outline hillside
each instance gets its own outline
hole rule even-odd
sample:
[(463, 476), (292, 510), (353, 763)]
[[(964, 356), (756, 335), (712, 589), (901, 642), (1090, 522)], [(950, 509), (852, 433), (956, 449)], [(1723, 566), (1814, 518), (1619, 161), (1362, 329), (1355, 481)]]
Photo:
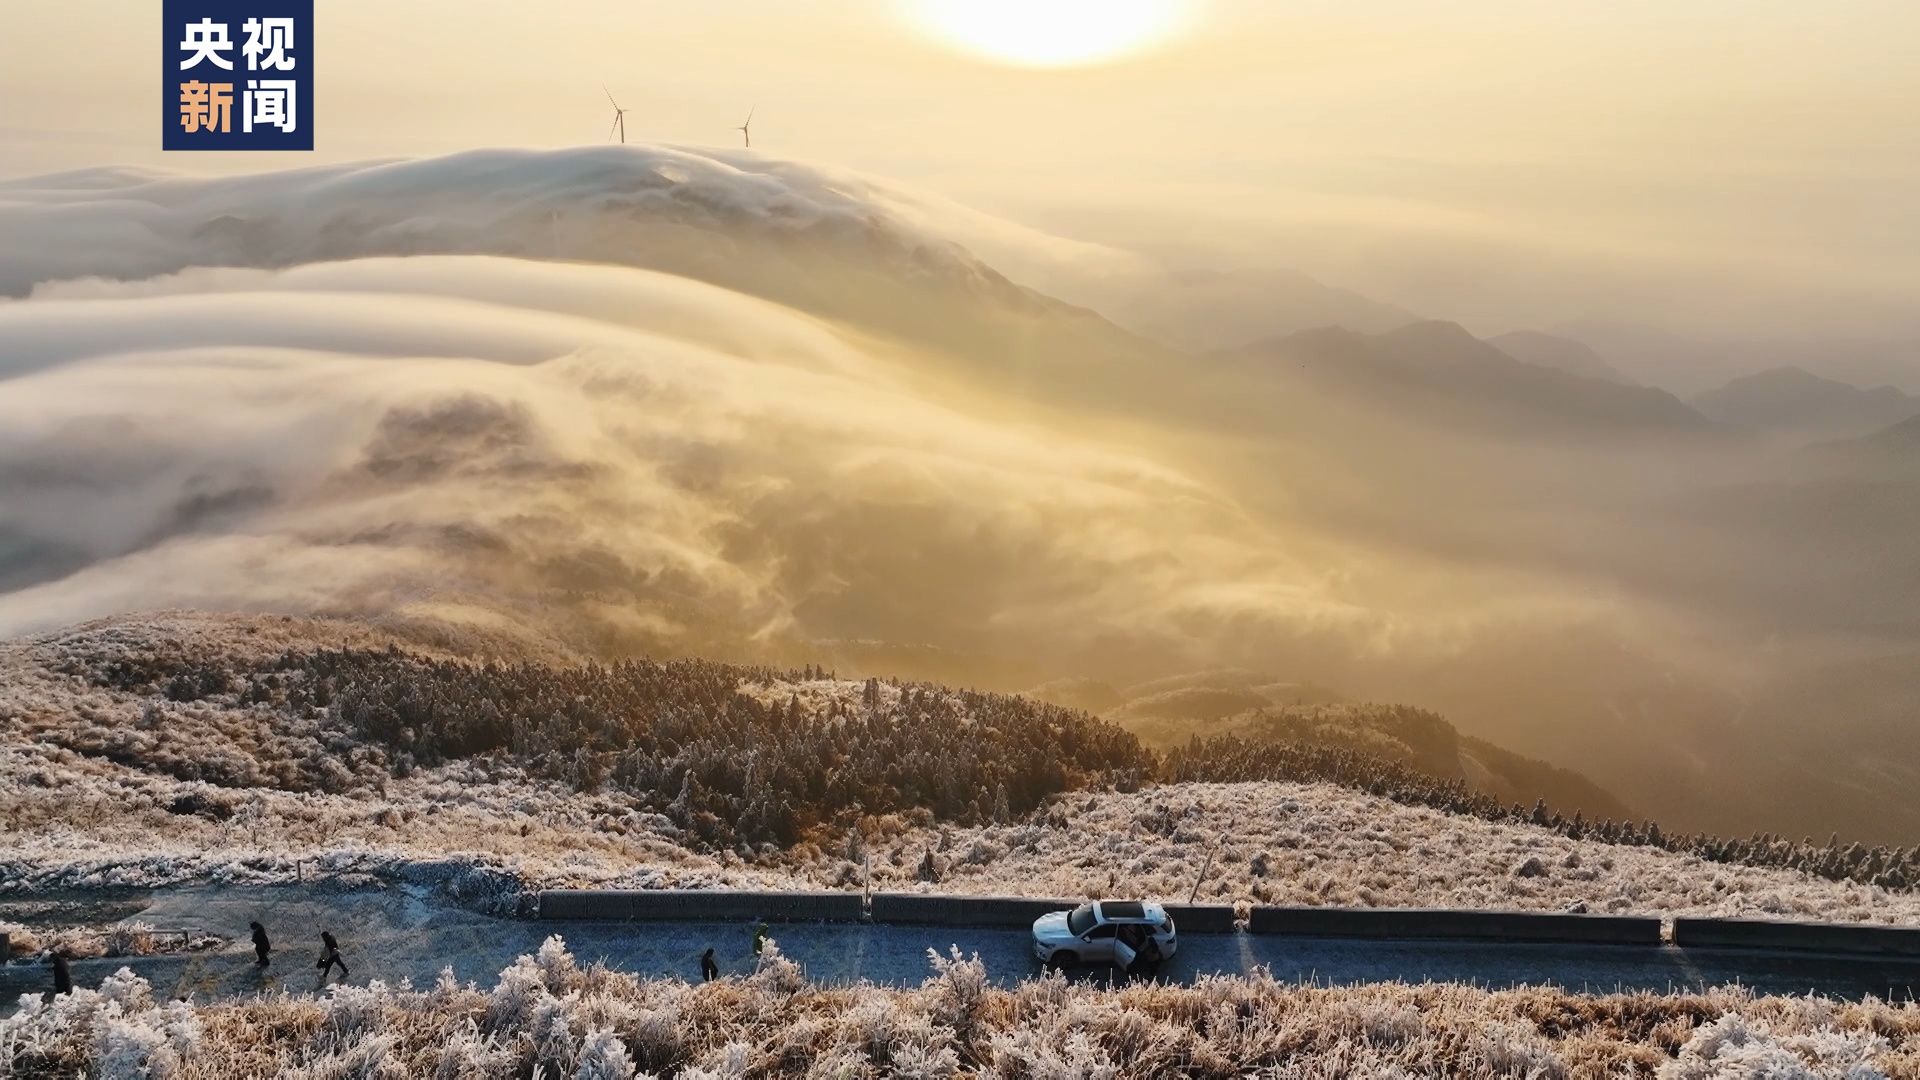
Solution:
[(1648, 912), (1793, 914), (1835, 919), (1920, 922), (1920, 852), (1669, 835), (1650, 825), (1531, 811), (1354, 750), (1212, 739), (1158, 759), (1123, 731), (1087, 716), (1021, 698), (693, 662), (576, 668), (465, 663), (354, 625), (181, 616), (105, 623), (0, 645), (0, 813), (10, 837), (0, 876), (10, 892), (157, 887), (186, 882), (272, 883), (319, 875), (349, 883), (415, 883), (487, 911), (520, 911), (530, 889), (556, 885), (854, 887), (871, 868), (873, 886), (972, 893), (1185, 895), (1207, 864), (1199, 895), (1231, 902), (1484, 906)]
[(1442, 781), (1457, 781), (1503, 802), (1528, 806), (1540, 801), (1569, 813), (1578, 810), (1599, 818), (1626, 819), (1638, 816), (1626, 803), (1580, 773), (1508, 751), (1482, 739), (1462, 735), (1446, 719), (1431, 711), (1405, 706), (1348, 702), (1337, 691), (1309, 682), (1282, 681), (1252, 670), (1205, 671), (1136, 685), (1123, 691), (1086, 680), (1067, 680), (1036, 687), (1030, 694), (1048, 701), (1093, 712), (1133, 733), (1149, 746), (1165, 750), (1185, 745), (1190, 739), (1232, 736), (1260, 743), (1300, 744), (1347, 750), (1401, 764)]

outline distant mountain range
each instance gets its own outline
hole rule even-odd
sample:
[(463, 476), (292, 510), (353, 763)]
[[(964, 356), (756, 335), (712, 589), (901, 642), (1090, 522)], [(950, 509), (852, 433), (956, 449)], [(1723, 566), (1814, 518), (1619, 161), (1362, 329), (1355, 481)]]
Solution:
[(1795, 367), (1781, 367), (1734, 379), (1722, 387), (1693, 397), (1690, 404), (1709, 418), (1735, 429), (1803, 440), (1838, 439), (1863, 436), (1920, 415), (1920, 399), (1891, 386), (1863, 389)]
[(1549, 327), (1554, 335), (1586, 344), (1606, 358), (1608, 362), (1639, 382), (1662, 386), (1682, 395), (1701, 394), (1734, 379), (1775, 368), (1798, 367), (1858, 386), (1889, 385), (1920, 394), (1920, 339), (1874, 340), (1831, 337), (1807, 338), (1720, 338), (1687, 336), (1644, 326), (1610, 322), (1588, 321)]
[[(1425, 418), (1491, 432), (1509, 432), (1522, 427), (1565, 431), (1704, 432), (1712, 427), (1704, 417), (1667, 391), (1581, 375), (1519, 359), (1453, 323), (1428, 320), (1376, 335), (1333, 326), (1270, 339), (1234, 351), (1230, 356), (1245, 363), (1264, 363), (1321, 391), (1416, 412)], [(1521, 339), (1536, 352), (1553, 349), (1531, 337)]]
[(1855, 441), (1854, 445), (1865, 449), (1912, 454), (1920, 451), (1920, 414)]
[(1093, 303), (1121, 325), (1178, 348), (1204, 351), (1230, 348), (1244, 342), (1326, 326), (1339, 326), (1365, 333), (1381, 333), (1422, 321), (1419, 314), (1320, 282), (1297, 271), (1271, 268), (1225, 270), (1181, 269), (1125, 287), (1108, 303)]
[(1528, 363), (1578, 376), (1633, 386), (1641, 384), (1617, 369), (1591, 347), (1581, 342), (1537, 331), (1516, 331), (1486, 339), (1488, 343), (1515, 358)]

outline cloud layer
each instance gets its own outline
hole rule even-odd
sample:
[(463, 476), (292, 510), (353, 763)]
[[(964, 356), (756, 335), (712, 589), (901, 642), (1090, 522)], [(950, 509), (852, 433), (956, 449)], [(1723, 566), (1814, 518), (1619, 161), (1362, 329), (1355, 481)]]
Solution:
[(95, 279), (47, 286), (0, 308), (0, 567), (0, 634), (154, 606), (459, 614), (550, 610), (604, 624), (594, 632), (686, 648), (788, 633), (984, 645), (1061, 634), (1088, 642), (1119, 627), (1156, 639), (1180, 633), (1180, 619), (1239, 619), (1256, 596), (1275, 623), (1364, 618), (1330, 597), (1225, 498), (1149, 457), (940, 403), (913, 389), (911, 356), (860, 344), (811, 316), (687, 279), (633, 269), (468, 256), (323, 262), (281, 270), (200, 269), (124, 285)]
[(1315, 518), (1294, 493), (1356, 505), (1387, 498), (1369, 448), (1331, 473), (1279, 442), (1218, 446), (1207, 430), (1230, 412), (1248, 433), (1273, 428), (1257, 394), (1221, 413), (1215, 384), (1194, 392), (1179, 359), (1011, 281), (974, 253), (1077, 296), (1132, 295), (1158, 271), (1135, 257), (1054, 238), (868, 177), (747, 155), (629, 146), (542, 153), (504, 150), (213, 179), (107, 168), (0, 184), (0, 344), (0, 633), (158, 605), (405, 612), (525, 622), (526, 611), (565, 611), (566, 637), (589, 648), (739, 648), (748, 641), (874, 638), (1114, 670), (1218, 660), (1329, 666), (1355, 656), (1454, 651), (1489, 625), (1622, 618), (1616, 598), (1495, 562), (1426, 555), (1398, 536), (1384, 557)]

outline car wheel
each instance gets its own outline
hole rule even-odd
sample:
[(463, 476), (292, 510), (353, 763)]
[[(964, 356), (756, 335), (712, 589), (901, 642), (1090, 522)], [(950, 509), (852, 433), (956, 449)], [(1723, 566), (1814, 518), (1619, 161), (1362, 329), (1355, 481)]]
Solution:
[(1049, 959), (1048, 966), (1057, 970), (1077, 963), (1079, 958), (1077, 954), (1070, 951), (1057, 951)]

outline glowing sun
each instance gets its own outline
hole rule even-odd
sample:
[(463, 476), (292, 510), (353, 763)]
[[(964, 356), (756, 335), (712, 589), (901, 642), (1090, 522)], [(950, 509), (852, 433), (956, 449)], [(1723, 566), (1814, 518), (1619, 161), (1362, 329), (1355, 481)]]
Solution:
[(1006, 63), (1037, 67), (1065, 67), (1111, 60), (1142, 51), (1168, 36), (1183, 20), (1188, 3), (1183, 0), (910, 0), (911, 11), (919, 23), (943, 42), (977, 56)]

